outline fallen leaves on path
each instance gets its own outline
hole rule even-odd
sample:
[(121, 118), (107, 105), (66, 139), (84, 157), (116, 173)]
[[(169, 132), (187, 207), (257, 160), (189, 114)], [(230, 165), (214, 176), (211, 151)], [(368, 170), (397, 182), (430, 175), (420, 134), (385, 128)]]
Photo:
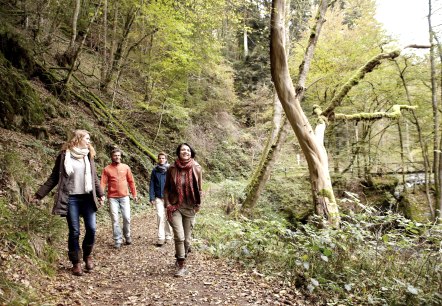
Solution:
[(133, 243), (118, 250), (113, 248), (112, 234), (110, 225), (97, 223), (97, 240), (94, 252), (94, 259), (96, 266), (92, 273), (84, 273), (81, 277), (73, 276), (70, 271), (71, 265), (67, 259), (60, 262), (57, 275), (49, 282), (42, 298), (48, 305), (182, 305), (308, 305), (297, 291), (291, 288), (284, 288), (281, 284), (268, 282), (258, 273), (249, 273), (220, 259), (215, 259), (196, 250), (189, 254), (187, 265), (190, 274), (182, 279), (174, 277), (175, 267), (173, 242), (160, 247), (156, 247), (156, 217), (152, 209), (146, 213), (133, 216), (131, 224)]

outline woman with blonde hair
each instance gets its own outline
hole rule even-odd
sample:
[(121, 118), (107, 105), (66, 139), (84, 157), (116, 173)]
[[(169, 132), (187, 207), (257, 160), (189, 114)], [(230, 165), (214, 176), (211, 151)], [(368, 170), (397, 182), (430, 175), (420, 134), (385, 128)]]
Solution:
[[(39, 188), (34, 197), (35, 200), (39, 200), (45, 197), (54, 187), (58, 185), (53, 209), (51, 213), (66, 217), (69, 230), (68, 243), (68, 256), (73, 265), (72, 269), (72, 273), (77, 276), (82, 275), (83, 272), (80, 258), (84, 259), (86, 272), (91, 272), (94, 266), (91, 255), (95, 241), (96, 221), (96, 211), (102, 204), (104, 200), (104, 194), (99, 182), (94, 161), (95, 151), (90, 142), (90, 136), (88, 131), (84, 130), (75, 130), (71, 139), (62, 146), (62, 149), (57, 158), (51, 174), (45, 183)], [(80, 215), (84, 218), (85, 234), (82, 244), (83, 254), (81, 251), (79, 242), (80, 230)]]

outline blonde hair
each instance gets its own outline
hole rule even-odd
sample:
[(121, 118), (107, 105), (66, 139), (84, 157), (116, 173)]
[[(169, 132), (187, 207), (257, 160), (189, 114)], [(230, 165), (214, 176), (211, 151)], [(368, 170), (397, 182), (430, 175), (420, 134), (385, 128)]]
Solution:
[[(77, 129), (77, 130), (72, 131), (72, 136), (71, 134), (70, 140), (63, 144), (62, 149), (62, 150), (66, 150), (71, 149), (78, 146), (86, 135), (90, 135), (90, 133), (86, 130)], [(91, 144), (89, 144), (89, 148), (88, 148), (90, 152), (91, 158), (94, 158), (96, 154), (95, 150)]]

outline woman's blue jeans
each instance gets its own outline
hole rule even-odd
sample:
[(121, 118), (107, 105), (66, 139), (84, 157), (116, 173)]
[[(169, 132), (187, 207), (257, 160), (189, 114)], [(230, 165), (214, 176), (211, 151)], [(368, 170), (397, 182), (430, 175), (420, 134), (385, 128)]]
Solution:
[[(85, 228), (85, 233), (82, 245), (83, 250), (90, 253), (95, 242), (96, 222), (96, 213), (94, 209), (94, 202), (92, 194), (83, 194), (81, 195), (69, 195), (69, 201), (68, 212), (66, 217), (69, 229), (68, 246), (69, 254), (79, 254), (80, 250), (79, 242), (80, 232), (80, 216), (83, 217)], [(89, 255), (88, 253), (83, 255)]]

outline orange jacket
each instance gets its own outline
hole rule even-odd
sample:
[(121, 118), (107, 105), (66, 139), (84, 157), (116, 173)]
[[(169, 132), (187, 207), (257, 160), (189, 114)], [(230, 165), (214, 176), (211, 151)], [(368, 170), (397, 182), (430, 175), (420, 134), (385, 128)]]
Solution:
[(137, 193), (133, 175), (129, 166), (123, 163), (117, 164), (112, 163), (104, 168), (102, 173), (101, 180), (101, 186), (104, 191), (107, 184), (108, 198), (117, 198), (124, 197), (129, 195), (129, 187), (133, 197), (137, 197)]

